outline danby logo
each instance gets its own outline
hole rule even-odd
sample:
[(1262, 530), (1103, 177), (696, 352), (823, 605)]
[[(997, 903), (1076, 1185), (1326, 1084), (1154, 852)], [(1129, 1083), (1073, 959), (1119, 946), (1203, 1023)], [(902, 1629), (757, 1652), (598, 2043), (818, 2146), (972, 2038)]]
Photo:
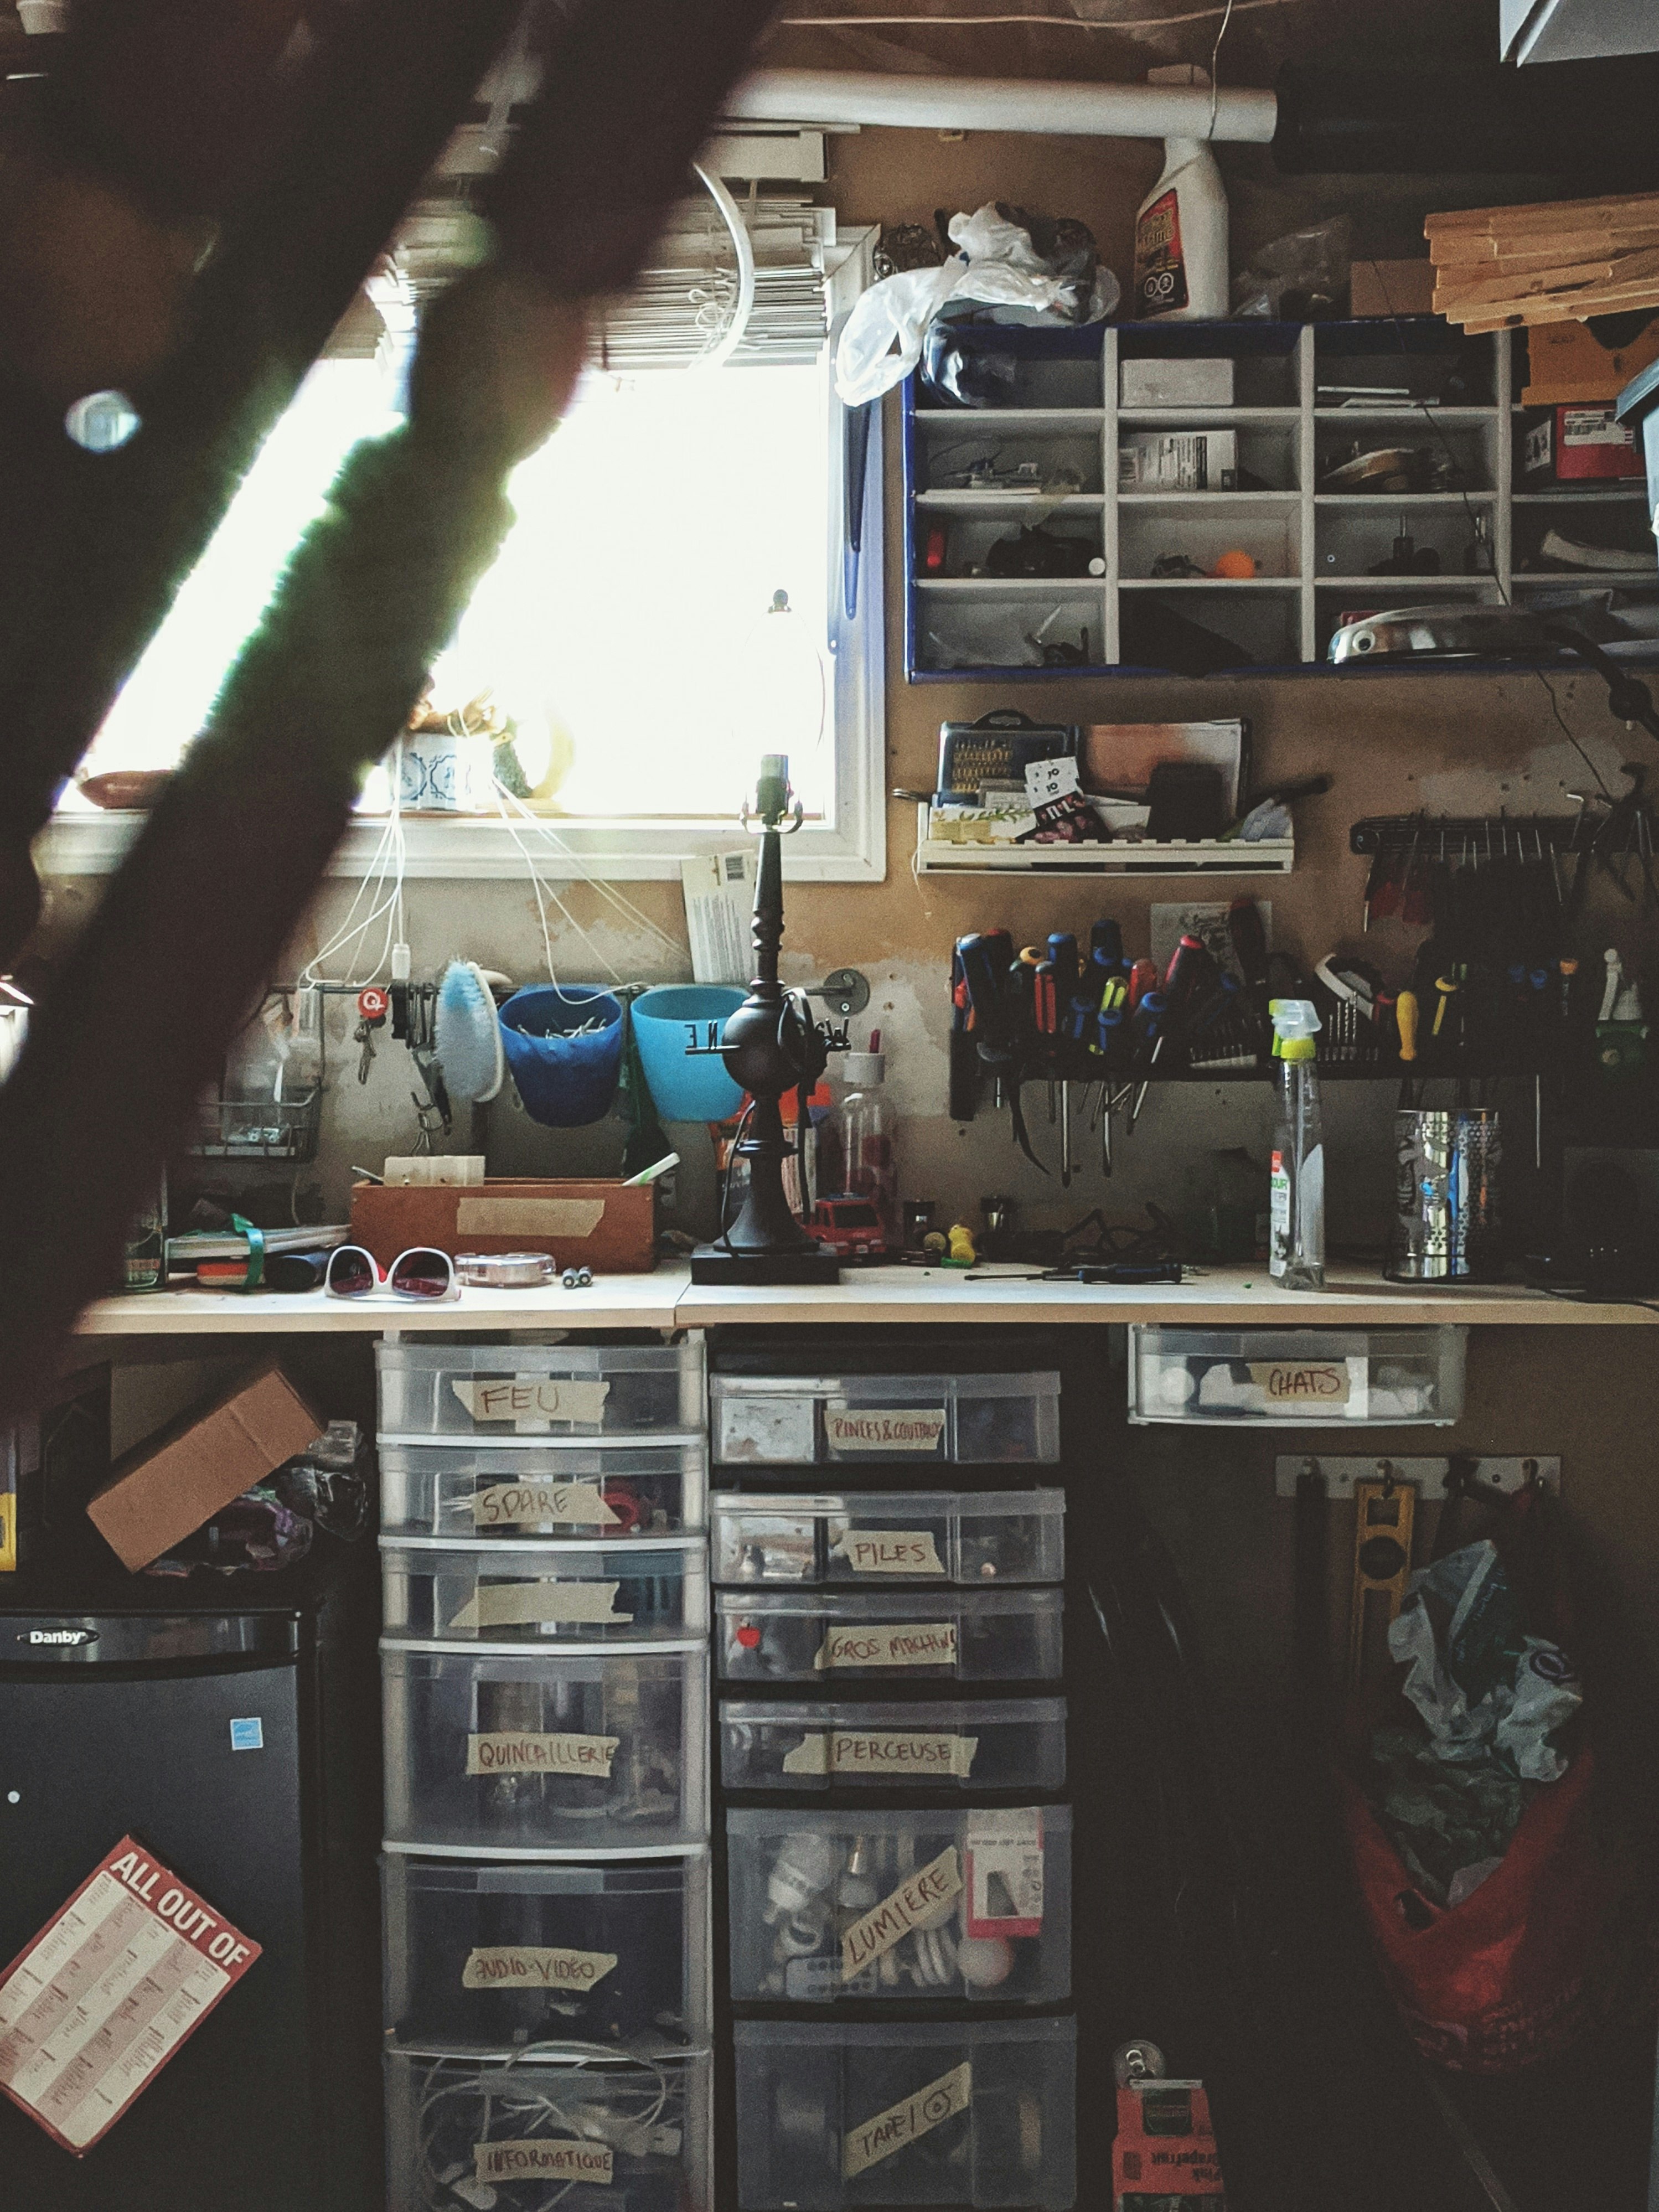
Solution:
[(54, 1629), (33, 1629), (18, 1632), (16, 1640), (30, 1648), (82, 1648), (98, 1641), (97, 1632), (88, 1629), (65, 1627)]

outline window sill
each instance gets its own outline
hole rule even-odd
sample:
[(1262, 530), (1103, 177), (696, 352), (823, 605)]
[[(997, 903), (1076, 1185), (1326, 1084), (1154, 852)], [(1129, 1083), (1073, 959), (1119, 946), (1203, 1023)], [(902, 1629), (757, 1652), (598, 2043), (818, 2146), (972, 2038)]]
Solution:
[[(737, 821), (714, 827), (701, 823), (645, 824), (616, 822), (525, 823), (464, 817), (405, 817), (405, 879), (511, 879), (526, 875), (526, 862), (514, 838), (514, 830), (533, 855), (537, 872), (547, 879), (678, 880), (683, 860), (735, 848), (746, 835)], [(58, 814), (33, 846), (36, 867), (46, 877), (98, 876), (115, 872), (146, 818), (142, 813)], [(860, 840), (836, 827), (807, 827), (787, 844), (787, 878), (795, 882), (878, 883), (885, 877), (884, 815), (879, 805), (867, 811), (868, 836)], [(382, 817), (355, 821), (329, 865), (329, 876), (352, 878), (373, 873), (384, 823)], [(558, 838), (557, 847), (541, 833), (544, 828)]]

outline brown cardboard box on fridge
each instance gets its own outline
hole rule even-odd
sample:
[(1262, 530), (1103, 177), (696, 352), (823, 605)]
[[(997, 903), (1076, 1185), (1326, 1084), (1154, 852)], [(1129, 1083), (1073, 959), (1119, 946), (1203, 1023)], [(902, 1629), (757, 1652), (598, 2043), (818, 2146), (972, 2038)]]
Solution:
[(273, 1360), (255, 1367), (207, 1407), (194, 1409), (126, 1455), (87, 1506), (89, 1517), (125, 1565), (134, 1572), (143, 1568), (289, 1459), (306, 1450), (326, 1426)]
[(1659, 357), (1659, 316), (1655, 316), (1618, 347), (1607, 346), (1585, 324), (1576, 321), (1540, 325), (1526, 331), (1528, 377), (1521, 398), (1528, 406), (1585, 405), (1611, 403), (1638, 373)]
[(1427, 315), (1432, 313), (1436, 266), (1430, 258), (1385, 260), (1356, 258), (1351, 263), (1350, 314), (1356, 319), (1398, 315)]

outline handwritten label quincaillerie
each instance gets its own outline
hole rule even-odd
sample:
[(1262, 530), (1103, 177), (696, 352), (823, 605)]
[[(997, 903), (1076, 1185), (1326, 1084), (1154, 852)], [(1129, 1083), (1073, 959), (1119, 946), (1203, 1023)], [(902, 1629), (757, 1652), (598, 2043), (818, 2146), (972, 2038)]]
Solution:
[(910, 2142), (917, 2141), (955, 2115), (968, 2109), (972, 2097), (972, 2063), (965, 2062), (932, 2083), (843, 2134), (842, 2179), (851, 2180)]
[(831, 1453), (938, 1453), (947, 1418), (944, 1408), (858, 1408), (834, 1405), (825, 1407), (825, 1442)]
[(1267, 1361), (1249, 1363), (1251, 1381), (1273, 1405), (1302, 1403), (1339, 1408), (1347, 1405), (1352, 1387), (1348, 1362), (1341, 1358), (1329, 1361)]
[(946, 1666), (955, 1665), (957, 1656), (957, 1626), (949, 1622), (896, 1625), (879, 1627), (831, 1627), (813, 1661), (816, 1669)]
[(842, 1974), (848, 1981), (915, 1929), (940, 1923), (963, 1889), (957, 1849), (951, 1845), (927, 1865), (905, 1879), (895, 1891), (844, 1931), (842, 1944)]
[(965, 1779), (970, 1776), (978, 1738), (954, 1734), (878, 1730), (860, 1732), (830, 1729), (810, 1731), (781, 1764), (785, 1774), (807, 1775), (859, 1774), (903, 1782), (916, 1777)]
[(854, 1574), (884, 1573), (908, 1577), (945, 1574), (932, 1531), (870, 1531), (848, 1528), (835, 1547), (844, 1557)]
[(511, 1773), (539, 1773), (609, 1778), (620, 1738), (584, 1734), (504, 1731), (468, 1735), (465, 1772), (470, 1778)]
[(618, 1955), (557, 1948), (505, 1945), (476, 1948), (471, 1951), (464, 1968), (462, 1987), (466, 1990), (513, 1988), (586, 1992), (614, 1970)]
[(475, 2145), (475, 2179), (483, 2184), (543, 2179), (610, 2187), (614, 2181), (614, 2153), (611, 2147), (583, 2141), (526, 2139)]
[(545, 1429), (555, 1422), (593, 1429), (601, 1425), (610, 1387), (609, 1380), (576, 1379), (523, 1375), (515, 1376), (451, 1376), (451, 1389), (471, 1419), (480, 1424), (510, 1424), (517, 1430), (532, 1431)]
[(474, 1495), (471, 1510), (475, 1527), (556, 1524), (619, 1526), (621, 1517), (608, 1504), (596, 1485), (531, 1480), (524, 1483), (493, 1485)]
[(450, 1621), (450, 1630), (479, 1632), (506, 1626), (605, 1623), (625, 1625), (632, 1621), (633, 1614), (616, 1608), (619, 1583), (548, 1579), (480, 1585)]

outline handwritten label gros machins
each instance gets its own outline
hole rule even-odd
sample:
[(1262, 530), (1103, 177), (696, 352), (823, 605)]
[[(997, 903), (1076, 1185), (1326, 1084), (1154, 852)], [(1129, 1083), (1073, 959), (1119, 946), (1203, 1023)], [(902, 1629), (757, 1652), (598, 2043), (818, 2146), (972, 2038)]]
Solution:
[(831, 1405), (825, 1409), (825, 1444), (834, 1453), (876, 1452), (915, 1452), (938, 1453), (947, 1418), (944, 1408), (857, 1408)]
[(1249, 1364), (1251, 1381), (1273, 1403), (1308, 1403), (1337, 1407), (1347, 1405), (1352, 1384), (1347, 1361), (1340, 1359), (1323, 1362), (1291, 1361), (1252, 1362)]
[(836, 1547), (855, 1574), (886, 1573), (903, 1576), (945, 1575), (932, 1531), (868, 1531), (848, 1528)]
[(939, 1924), (963, 1888), (956, 1847), (951, 1846), (927, 1865), (909, 1875), (887, 1897), (844, 1931), (842, 1942), (842, 1975), (849, 1980), (917, 1929)]
[(483, 1377), (451, 1376), (452, 1390), (471, 1418), (480, 1424), (509, 1424), (523, 1431), (544, 1429), (555, 1422), (596, 1429), (601, 1425), (610, 1386), (608, 1380), (572, 1379), (535, 1376)]
[(544, 2179), (610, 2187), (614, 2180), (614, 2151), (608, 2146), (577, 2140), (531, 2139), (483, 2143), (474, 2146), (475, 2180), (483, 2184)]
[(622, 1741), (618, 1737), (580, 1734), (504, 1731), (468, 1735), (465, 1773), (470, 1777), (518, 1773), (538, 1773), (610, 1778), (613, 1757)]
[(514, 1988), (586, 1993), (613, 1971), (618, 1955), (557, 1948), (505, 1945), (476, 1948), (470, 1952), (463, 1972), (462, 1988), (470, 1990)]
[(471, 1504), (474, 1527), (555, 1524), (619, 1526), (621, 1517), (608, 1505), (598, 1487), (592, 1484), (533, 1481), (494, 1485), (475, 1494)]
[(968, 2109), (972, 2099), (972, 2063), (964, 2063), (928, 2085), (844, 2134), (842, 2149), (842, 2179), (851, 2180), (905, 2146), (921, 2138), (951, 2118)]
[(891, 1625), (879, 1627), (831, 1627), (813, 1661), (816, 1669), (945, 1666), (955, 1665), (957, 1656), (957, 1626), (949, 1622)]
[(627, 1625), (634, 1614), (617, 1609), (615, 1601), (621, 1584), (616, 1582), (562, 1581), (548, 1579), (478, 1585), (471, 1596), (450, 1620), (450, 1630), (479, 1632), (506, 1626), (606, 1623)]
[(783, 1773), (799, 1775), (858, 1774), (900, 1781), (918, 1778), (969, 1778), (977, 1747), (977, 1738), (953, 1734), (879, 1730), (860, 1732), (829, 1729), (811, 1731), (781, 1761)]

